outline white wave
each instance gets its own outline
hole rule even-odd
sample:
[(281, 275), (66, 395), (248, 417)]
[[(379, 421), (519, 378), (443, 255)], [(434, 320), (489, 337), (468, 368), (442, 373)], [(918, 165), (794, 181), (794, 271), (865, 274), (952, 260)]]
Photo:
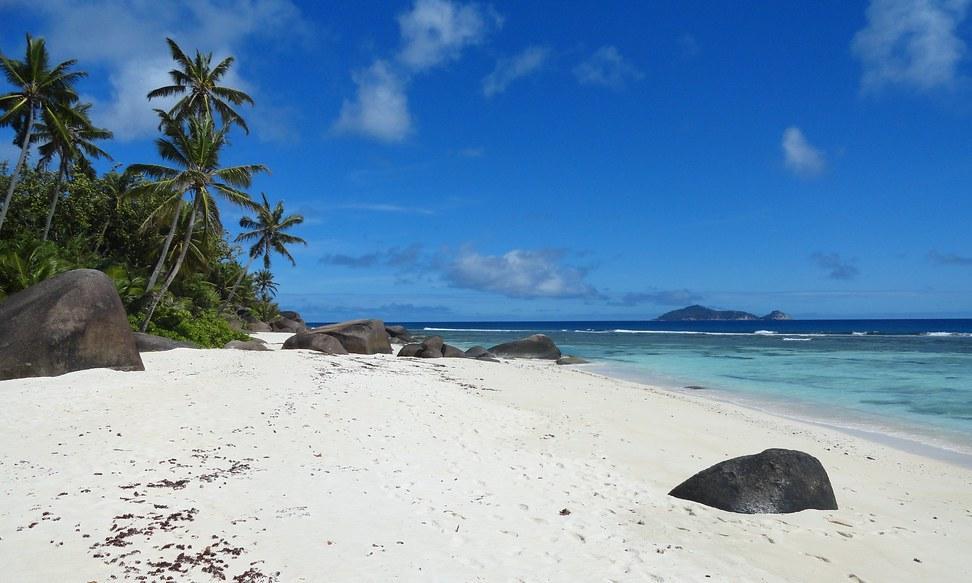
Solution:
[(513, 332), (531, 332), (534, 330), (516, 329), (487, 329), (465, 328), (447, 328), (425, 327), (422, 331), (447, 332), (496, 332), (500, 333)]
[(808, 337), (785, 337), (781, 339), (784, 341), (812, 341), (812, 338)]
[(926, 332), (922, 334), (923, 336), (936, 337), (968, 337), (972, 336), (972, 334), (967, 333), (949, 332), (940, 331), (936, 332)]
[(775, 335), (778, 333), (777, 332), (766, 330), (758, 330), (752, 333), (755, 335)]

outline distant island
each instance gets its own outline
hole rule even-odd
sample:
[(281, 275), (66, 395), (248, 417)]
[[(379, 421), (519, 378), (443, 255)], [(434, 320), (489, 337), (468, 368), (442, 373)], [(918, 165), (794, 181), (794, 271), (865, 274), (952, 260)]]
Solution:
[(747, 312), (730, 310), (716, 310), (699, 305), (693, 305), (681, 309), (670, 311), (656, 318), (657, 321), (676, 321), (699, 320), (787, 320), (791, 319), (789, 315), (779, 310), (775, 310), (764, 316), (760, 317)]

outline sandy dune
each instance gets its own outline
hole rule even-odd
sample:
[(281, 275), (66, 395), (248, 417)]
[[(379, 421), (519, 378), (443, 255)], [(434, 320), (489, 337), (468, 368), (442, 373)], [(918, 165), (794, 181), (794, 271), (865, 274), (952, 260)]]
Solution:
[[(141, 580), (204, 581), (704, 581), (960, 581), (972, 571), (972, 470), (922, 458), (821, 428), (691, 396), (660, 391), (547, 364), (444, 359), (425, 361), (384, 356), (327, 357), (303, 351), (246, 352), (181, 350), (143, 355), (147, 372), (84, 371), (50, 379), (0, 382), (0, 582)], [(772, 447), (798, 448), (819, 457), (830, 474), (841, 510), (783, 515), (735, 515), (668, 497), (666, 492), (689, 475), (720, 460)]]

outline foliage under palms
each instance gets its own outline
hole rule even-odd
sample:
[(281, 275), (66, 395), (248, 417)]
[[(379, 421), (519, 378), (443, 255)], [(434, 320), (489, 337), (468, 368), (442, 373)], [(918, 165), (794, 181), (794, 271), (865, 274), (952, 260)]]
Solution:
[(218, 113), (224, 125), (238, 124), (245, 132), (249, 131), (244, 119), (233, 107), (245, 104), (253, 105), (253, 99), (243, 91), (223, 86), (219, 84), (234, 62), (234, 57), (227, 57), (212, 67), (212, 53), (204, 54), (197, 50), (193, 60), (170, 38), (166, 38), (172, 57), (179, 67), (168, 72), (173, 84), (157, 88), (147, 94), (148, 99), (161, 98), (179, 95), (184, 95), (171, 109), (167, 114), (178, 120), (185, 120), (195, 116), (214, 116)]
[(218, 208), (212, 196), (216, 194), (236, 205), (246, 207), (254, 206), (248, 195), (239, 189), (249, 187), (254, 173), (267, 170), (263, 165), (254, 164), (220, 167), (220, 151), (226, 143), (229, 125), (217, 129), (210, 115), (190, 117), (185, 125), (161, 111), (164, 136), (156, 140), (157, 153), (164, 160), (172, 163), (174, 167), (151, 164), (137, 164), (130, 167), (131, 171), (140, 173), (152, 180), (136, 187), (133, 191), (165, 191), (189, 194), (191, 202), (182, 248), (159, 291), (155, 293), (141, 326), (142, 331), (146, 329), (159, 302), (177, 275), (189, 250), (196, 220), (201, 217), (207, 225), (221, 231)]
[(35, 240), (7, 241), (0, 249), (0, 299), (10, 294), (20, 291), (65, 271), (70, 270), (76, 266), (64, 258), (59, 248), (52, 243)]
[(249, 251), (249, 260), (230, 292), (227, 303), (231, 302), (240, 283), (255, 259), (262, 256), (264, 269), (269, 269), (271, 265), (271, 254), (274, 252), (284, 256), (295, 266), (296, 262), (288, 250), (287, 245), (301, 244), (306, 245), (306, 241), (301, 238), (284, 232), (304, 222), (303, 215), (295, 214), (284, 216), (284, 206), (279, 200), (272, 208), (265, 193), (261, 193), (262, 203), (257, 208), (256, 218), (244, 217), (240, 219), (240, 227), (247, 230), (239, 234), (236, 240), (240, 242), (254, 241)]
[(0, 54), (0, 69), (8, 82), (16, 89), (0, 97), (0, 126), (12, 125), (16, 133), (16, 142), (21, 151), (10, 180), (0, 213), (0, 229), (2, 229), (13, 193), (16, 188), (21, 173), (26, 163), (29, 145), (39, 115), (50, 129), (66, 140), (68, 131), (66, 123), (73, 115), (70, 105), (76, 102), (78, 98), (73, 88), (73, 83), (86, 75), (81, 71), (71, 71), (77, 61), (69, 60), (50, 68), (48, 54), (44, 40), (27, 35), (24, 61), (10, 59)]
[(108, 130), (95, 127), (89, 117), (90, 104), (80, 104), (72, 109), (59, 128), (52, 127), (47, 120), (37, 126), (36, 132), (31, 141), (44, 142), (37, 148), (40, 155), (38, 166), (46, 166), (56, 156), (59, 160), (58, 180), (52, 189), (51, 202), (41, 240), (47, 240), (56, 207), (66, 180), (77, 163), (94, 158), (110, 158), (109, 154), (94, 144), (94, 140), (110, 139), (113, 134)]

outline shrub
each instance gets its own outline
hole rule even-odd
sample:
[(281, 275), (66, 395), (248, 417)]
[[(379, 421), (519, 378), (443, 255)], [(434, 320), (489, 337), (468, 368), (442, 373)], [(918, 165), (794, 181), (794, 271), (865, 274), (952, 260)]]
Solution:
[[(158, 308), (153, 319), (148, 328), (147, 332), (153, 334), (177, 340), (186, 340), (210, 348), (217, 348), (221, 347), (231, 340), (248, 340), (249, 336), (245, 333), (234, 331), (224, 319), (214, 310), (204, 310), (194, 314), (181, 303), (170, 305), (163, 305)], [(141, 318), (132, 316), (130, 321), (136, 329)]]

